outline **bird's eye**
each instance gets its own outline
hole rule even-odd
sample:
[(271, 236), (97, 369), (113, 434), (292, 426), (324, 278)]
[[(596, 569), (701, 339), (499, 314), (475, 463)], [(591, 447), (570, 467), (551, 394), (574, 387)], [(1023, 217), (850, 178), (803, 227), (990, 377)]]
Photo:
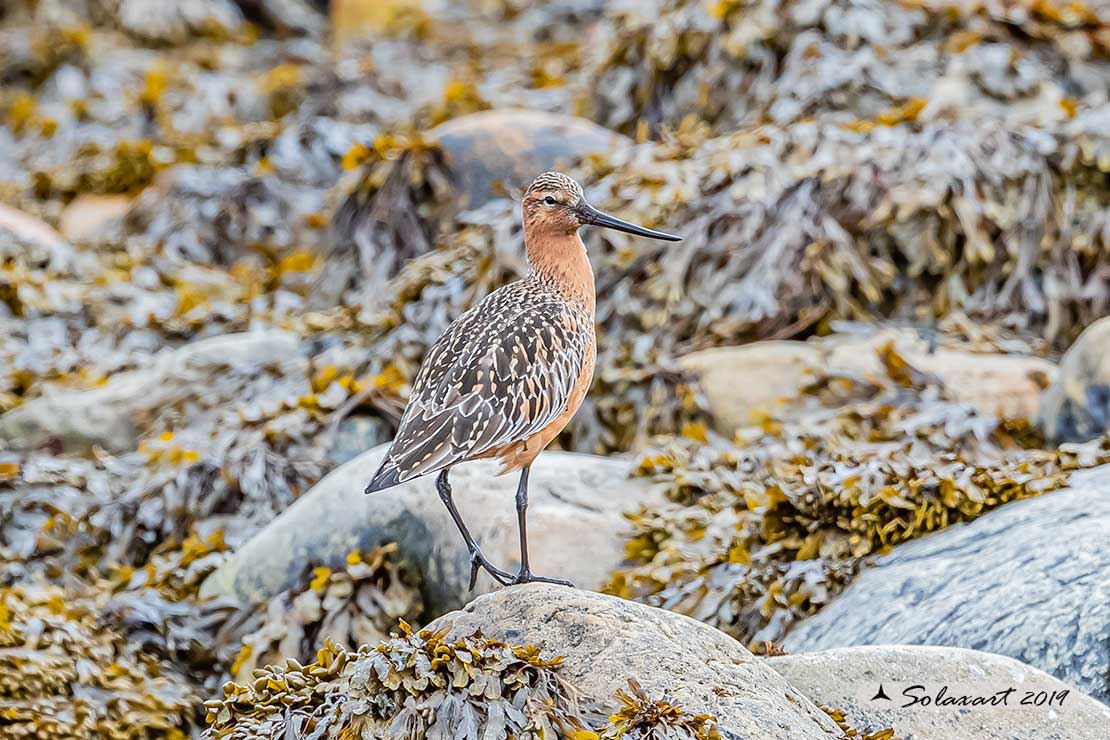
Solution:
[(557, 202), (555, 198), (551, 196), (546, 196), (543, 201), (547, 206), (553, 206), (557, 204)]

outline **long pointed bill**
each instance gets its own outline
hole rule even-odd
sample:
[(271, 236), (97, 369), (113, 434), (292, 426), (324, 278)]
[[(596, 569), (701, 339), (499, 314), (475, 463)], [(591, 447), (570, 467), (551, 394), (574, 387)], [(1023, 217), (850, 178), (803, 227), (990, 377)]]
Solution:
[(670, 241), (681, 241), (681, 237), (653, 230), (630, 223), (605, 213), (584, 202), (582, 202), (576, 209), (580, 219), (586, 224), (595, 225), (635, 235)]

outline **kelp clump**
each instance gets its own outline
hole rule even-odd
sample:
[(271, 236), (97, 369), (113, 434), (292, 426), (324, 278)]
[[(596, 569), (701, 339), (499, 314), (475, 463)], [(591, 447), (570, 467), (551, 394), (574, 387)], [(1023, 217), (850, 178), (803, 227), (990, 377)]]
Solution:
[(121, 633), (101, 625), (101, 605), (90, 599), (76, 599), (58, 587), (26, 584), (0, 590), (0, 735), (6, 738), (57, 738), (94, 737), (118, 740), (185, 737), (178, 728), (185, 726), (201, 697), (176, 666), (151, 660), (139, 643), (130, 643)]
[(756, 650), (767, 641), (778, 641), (794, 621), (821, 608), (852, 579), (864, 558), (912, 538), (973, 518), (1005, 503), (1064, 487), (1071, 470), (1110, 462), (1110, 438), (1048, 451), (1023, 446), (1035, 437), (1026, 423), (985, 417), (965, 405), (946, 400), (942, 386), (899, 356), (891, 344), (878, 349), (888, 376), (877, 382), (827, 371), (814, 379), (805, 396), (767, 414), (759, 425), (738, 430), (734, 441), (716, 437), (672, 440), (642, 458), (640, 473), (666, 484), (671, 504), (629, 515), (637, 532), (626, 548), (632, 564), (615, 572), (607, 589), (616, 594), (689, 614), (738, 636)]
[(249, 679), (223, 685), (223, 698), (205, 702), (208, 740), (239, 740), (282, 736), (320, 738), (385, 737), (419, 740), (426, 738), (536, 738), (565, 737), (581, 740), (717, 740), (728, 735), (711, 714), (693, 714), (666, 700), (650, 697), (635, 680), (629, 679), (628, 688), (600, 701), (581, 695), (558, 674), (562, 659), (543, 655), (536, 646), (508, 644), (488, 639), (479, 632), (459, 639), (448, 639), (448, 631), (414, 630), (402, 620), (399, 632), (377, 644), (350, 651), (329, 641), (318, 651), (315, 662), (306, 666), (295, 660), (255, 669)]
[(447, 640), (447, 632), (414, 631), (402, 621), (400, 634), (375, 646), (365, 646), (352, 653), (330, 642), (318, 652), (316, 662), (306, 667), (295, 661), (256, 670), (248, 684), (226, 683), (223, 689), (224, 698), (205, 702), (209, 727), (205, 737), (232, 740), (281, 736), (329, 738), (384, 736), (403, 738), (445, 737), (538, 738), (558, 736), (564, 723), (580, 715), (573, 689), (557, 675), (558, 658), (545, 659), (535, 647), (507, 645), (477, 634), (457, 640)]
[(1062, 120), (1074, 112), (1075, 99), (1104, 90), (1110, 71), (1104, 63), (1110, 51), (1110, 6), (1103, 2), (1032, 1), (960, 2), (953, 0), (905, 0), (901, 2), (870, 2), (866, 0), (719, 0), (655, 0), (651, 2), (609, 4), (594, 34), (598, 47), (586, 72), (593, 84), (583, 91), (584, 107), (594, 119), (629, 133), (694, 116), (725, 132), (767, 123), (784, 124), (831, 116), (843, 122), (866, 121), (882, 127), (940, 115), (972, 120), (987, 118), (1017, 123)]
[(263, 609), (253, 607), (243, 610), (239, 618), (228, 619), (228, 625), (234, 625), (234, 643), (243, 645), (229, 669), (233, 680), (246, 681), (257, 666), (280, 662), (287, 656), (310, 657), (327, 642), (333, 646), (351, 649), (385, 640), (399, 619), (420, 619), (425, 610), (419, 589), (420, 575), (407, 563), (398, 558), (396, 544), (387, 544), (365, 553), (356, 550), (348, 554), (344, 567), (335, 569), (322, 566), (313, 567), (297, 587), (274, 596)]
[(618, 690), (615, 697), (620, 708), (608, 718), (608, 723), (597, 732), (581, 731), (574, 733), (574, 740), (617, 740), (623, 738), (629, 740), (721, 740), (721, 735), (716, 718), (708, 714), (692, 714), (665, 699), (653, 699), (634, 678), (628, 680), (628, 690)]

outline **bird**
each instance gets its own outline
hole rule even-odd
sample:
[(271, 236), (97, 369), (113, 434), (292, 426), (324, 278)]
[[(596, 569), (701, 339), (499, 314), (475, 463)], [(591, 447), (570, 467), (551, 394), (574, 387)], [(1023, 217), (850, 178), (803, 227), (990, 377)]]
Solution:
[[(590, 225), (661, 240), (680, 241), (680, 237), (633, 224), (600, 211), (587, 202), (582, 188), (574, 179), (557, 171), (539, 174), (522, 195), (524, 243), (530, 270), (526, 276), (496, 289), (456, 319), (429, 350), (416, 375), (394, 439), (365, 491), (369, 495), (421, 476), (437, 474), (435, 487), (469, 550), (471, 591), (481, 567), (501, 586), (539, 581), (574, 586), (568, 580), (534, 575), (529, 564), (526, 518), (529, 470), (536, 456), (563, 430), (583, 402), (592, 380), (596, 357), (594, 273), (580, 232), (580, 227)], [(515, 500), (520, 548), (519, 568), (515, 574), (498, 568), (485, 557), (455, 505), (448, 476), (453, 466), (468, 461), (493, 458), (501, 462), (501, 475), (520, 470)]]

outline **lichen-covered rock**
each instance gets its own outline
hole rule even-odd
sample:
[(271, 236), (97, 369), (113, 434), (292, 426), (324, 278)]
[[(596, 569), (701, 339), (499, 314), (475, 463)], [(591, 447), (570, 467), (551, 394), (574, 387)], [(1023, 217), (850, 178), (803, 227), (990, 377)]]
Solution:
[[(306, 563), (330, 565), (343, 562), (349, 552), (396, 541), (402, 557), (415, 565), (425, 576), (426, 603), (433, 614), (467, 603), (470, 566), (466, 547), (434, 488), (434, 476), (426, 476), (372, 495), (362, 493), (386, 450), (382, 445), (337, 468), (251, 540), (203, 584), (202, 595), (234, 595), (247, 601), (281, 592), (299, 577)], [(623, 541), (629, 530), (622, 513), (659, 499), (648, 482), (630, 478), (627, 461), (552, 451), (540, 455), (530, 472), (529, 533), (531, 563), (535, 573), (569, 579), (586, 589), (598, 589), (624, 557)], [(496, 477), (497, 465), (489, 461), (457, 466), (450, 475), (456, 504), (487, 557), (504, 569), (514, 570), (519, 563), (514, 497), (517, 478), (513, 475)], [(475, 588), (486, 592), (497, 585), (483, 572)]]
[(1038, 414), (1038, 423), (1046, 436), (1059, 442), (1085, 441), (1110, 431), (1110, 316), (1099, 320), (1087, 327), (1061, 360), (1056, 380), (1044, 393)]
[(559, 674), (584, 696), (604, 704), (634, 678), (649, 695), (662, 696), (691, 713), (704, 713), (715, 717), (723, 736), (792, 740), (815, 738), (827, 740), (840, 736), (834, 723), (811, 702), (737, 642), (710, 627), (689, 618), (616, 598), (547, 584), (530, 584), (480, 596), (461, 610), (444, 615), (428, 625), (428, 630), (449, 629), (449, 636), (460, 638), (478, 631), (496, 640), (536, 645), (547, 654), (562, 656)]
[[(841, 648), (803, 654), (768, 657), (766, 663), (815, 703), (842, 712), (846, 721), (855, 728), (892, 728), (895, 736), (909, 740), (1013, 740), (1020, 737), (1060, 740), (1089, 740), (1110, 724), (1110, 709), (1073, 687), (1037, 669), (1005, 656), (959, 648), (909, 645), (884, 645)], [(941, 688), (949, 701), (958, 702), (962, 696), (983, 697), (994, 702), (965, 706), (936, 700)], [(881, 685), (888, 699), (875, 698)]]
[(898, 547), (861, 573), (843, 593), (819, 613), (798, 624), (784, 640), (788, 650), (802, 652), (856, 645), (902, 643), (966, 647), (1010, 656), (1075, 685), (1104, 702), (1110, 697), (1105, 671), (1110, 662), (1110, 537), (1110, 465), (1074, 474), (1070, 489), (1010, 505), (974, 521)]

